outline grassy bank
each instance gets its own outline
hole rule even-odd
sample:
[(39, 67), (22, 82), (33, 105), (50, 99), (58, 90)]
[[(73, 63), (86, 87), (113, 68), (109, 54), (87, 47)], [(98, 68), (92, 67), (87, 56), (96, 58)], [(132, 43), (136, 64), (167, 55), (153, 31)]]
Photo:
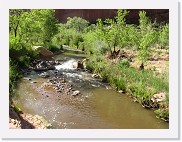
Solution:
[[(120, 90), (131, 96), (134, 100), (138, 102), (147, 108), (154, 109), (157, 116), (158, 117), (167, 121), (169, 120), (168, 103), (169, 99), (168, 94), (169, 89), (168, 82), (167, 78), (165, 78), (161, 75), (155, 76), (157, 75), (153, 72), (149, 70), (139, 70), (135, 68), (130, 66), (130, 63), (126, 60), (121, 60), (118, 62), (114, 64), (109, 60), (105, 58), (101, 55), (96, 55), (98, 56), (90, 56), (90, 60), (87, 64), (87, 68), (91, 70), (92, 70), (93, 73), (99, 73), (103, 80), (109, 83), (115, 88), (119, 91)], [(159, 102), (152, 102), (151, 99), (153, 95), (161, 92), (165, 92), (166, 96), (166, 97), (165, 101)]]

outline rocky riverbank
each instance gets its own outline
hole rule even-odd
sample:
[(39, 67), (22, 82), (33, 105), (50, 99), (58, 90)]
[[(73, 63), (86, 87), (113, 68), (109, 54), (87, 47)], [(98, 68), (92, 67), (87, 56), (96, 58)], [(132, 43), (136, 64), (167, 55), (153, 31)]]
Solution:
[(9, 128), (12, 129), (46, 129), (51, 128), (51, 124), (50, 124), (42, 117), (37, 115), (33, 115), (26, 113), (21, 112), (23, 111), (14, 111), (16, 110), (14, 106), (10, 106), (9, 109)]
[[(31, 87), (41, 95), (44, 97), (52, 99), (59, 99), (68, 95), (72, 96), (76, 96), (82, 93), (78, 90), (74, 89), (70, 83), (66, 80), (61, 72), (55, 69), (56, 64), (57, 65), (61, 65), (63, 61), (59, 60), (55, 60), (53, 61), (38, 59), (39, 60), (34, 60), (29, 66), (29, 68), (23, 69), (21, 69), (21, 73), (22, 73), (24, 77), (22, 79), (24, 82), (30, 84), (30, 88)], [(50, 124), (42, 117), (41, 116), (28, 114), (18, 110), (17, 109), (12, 102), (9, 108), (9, 128), (12, 129), (44, 129), (51, 128), (51, 124)], [(37, 75), (44, 80), (44, 82), (38, 81), (34, 78), (30, 77), (35, 75)]]

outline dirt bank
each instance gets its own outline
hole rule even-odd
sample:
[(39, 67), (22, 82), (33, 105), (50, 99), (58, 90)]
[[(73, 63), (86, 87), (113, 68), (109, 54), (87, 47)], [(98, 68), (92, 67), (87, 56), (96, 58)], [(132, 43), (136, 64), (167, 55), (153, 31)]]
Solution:
[(29, 113), (24, 113), (21, 111), (18, 112), (14, 106), (10, 105), (9, 108), (9, 128), (12, 129), (44, 129), (51, 128), (51, 125), (45, 120), (41, 116), (28, 114)]

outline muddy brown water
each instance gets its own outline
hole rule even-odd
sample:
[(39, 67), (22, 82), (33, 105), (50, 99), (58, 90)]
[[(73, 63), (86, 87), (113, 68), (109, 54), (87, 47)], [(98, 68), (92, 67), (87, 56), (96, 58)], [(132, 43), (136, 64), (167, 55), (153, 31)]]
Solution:
[(57, 129), (86, 129), (90, 128), (97, 129), (168, 129), (169, 125), (168, 123), (156, 118), (155, 114), (152, 110), (144, 109), (141, 105), (137, 103), (132, 101), (132, 99), (125, 94), (118, 93), (107, 84), (103, 83), (99, 80), (92, 78), (90, 73), (76, 70), (70, 67), (72, 61), (80, 59), (78, 56), (68, 55), (61, 55), (56, 57), (59, 59), (64, 59), (63, 63), (59, 69), (64, 76), (67, 81), (73, 85), (73, 88), (77, 89), (81, 91), (80, 95), (75, 97), (70, 95), (62, 95), (58, 97), (53, 89), (49, 88), (45, 90), (41, 89), (41, 85), (48, 80), (38, 76), (38, 73), (34, 73), (28, 76), (32, 78), (32, 80), (38, 83), (31, 83), (31, 81), (21, 79), (16, 89), (17, 94), (17, 98), (15, 98), (15, 101), (20, 107), (25, 112), (35, 115), (39, 115), (43, 116), (46, 120), (52, 124), (52, 128)]

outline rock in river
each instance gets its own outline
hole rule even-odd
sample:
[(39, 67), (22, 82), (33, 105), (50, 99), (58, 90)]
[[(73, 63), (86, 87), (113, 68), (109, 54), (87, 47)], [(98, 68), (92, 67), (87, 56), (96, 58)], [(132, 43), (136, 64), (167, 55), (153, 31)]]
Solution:
[(99, 74), (92, 74), (92, 78), (101, 78)]
[(40, 76), (46, 78), (50, 76), (47, 72), (44, 72), (40, 74)]
[(151, 99), (153, 102), (160, 102), (165, 100), (166, 98), (166, 97), (165, 93), (161, 92), (162, 93), (154, 94)]
[(73, 92), (72, 95), (73, 96), (79, 95), (81, 93), (79, 92), (81, 91), (77, 90)]

